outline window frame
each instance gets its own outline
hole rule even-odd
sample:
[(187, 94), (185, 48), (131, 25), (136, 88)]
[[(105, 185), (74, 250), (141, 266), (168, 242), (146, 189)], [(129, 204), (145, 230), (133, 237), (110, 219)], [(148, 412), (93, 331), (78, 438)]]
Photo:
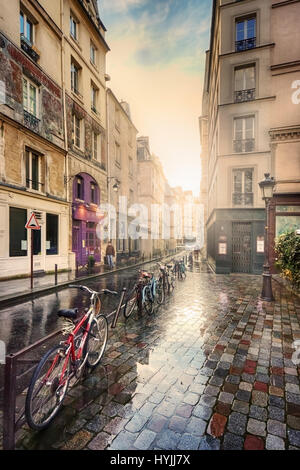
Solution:
[[(59, 248), (60, 248), (59, 238), (59, 234), (60, 220), (59, 214), (49, 213), (47, 211), (46, 216), (46, 248), (45, 252), (46, 256), (58, 256), (60, 252)], [(52, 240), (48, 240), (48, 216), (57, 218), (57, 237), (56, 252), (54, 253), (50, 253), (47, 251), (51, 250), (51, 246), (50, 244), (50, 249), (47, 249), (47, 242)]]
[[(71, 55), (71, 65), (70, 69), (71, 75), (71, 91), (77, 96), (81, 97), (80, 90), (79, 92), (80, 86), (80, 77), (81, 67)], [(74, 86), (77, 85), (77, 88)]]
[[(45, 182), (40, 181), (42, 174), (42, 165), (44, 160), (44, 156), (38, 152), (32, 149), (26, 147), (24, 152), (25, 156), (25, 185), (27, 190), (34, 191), (40, 193), (44, 193), (45, 191), (43, 189), (45, 185)], [(32, 165), (33, 155), (37, 158), (38, 161), (37, 168), (38, 177), (37, 175), (37, 181), (33, 181)], [(36, 183), (38, 189), (32, 187), (33, 183)]]
[[(254, 188), (255, 168), (253, 167), (235, 167), (237, 168), (232, 168), (232, 183), (231, 196), (232, 206), (235, 207), (253, 207), (254, 205)], [(252, 194), (252, 203), (250, 204), (245, 204), (244, 202), (241, 204), (235, 204), (233, 198), (234, 194), (248, 195)], [(241, 172), (242, 174), (242, 188), (241, 192), (235, 191), (235, 176), (234, 178), (236, 172)], [(251, 192), (245, 192), (246, 182), (246, 173), (247, 171), (251, 171), (251, 177), (252, 175), (251, 184)]]
[[(29, 253), (28, 238), (28, 231), (25, 227), (26, 222), (28, 218), (28, 211), (26, 208), (22, 207), (9, 206), (9, 248), (8, 252), (9, 254), (9, 258), (16, 258), (18, 259), (22, 257), (28, 257)], [(11, 211), (13, 210), (24, 211), (24, 216), (25, 214), (24, 221), (25, 221), (24, 226), (24, 231), (23, 233), (27, 248), (26, 250), (19, 250), (20, 253), (25, 252), (22, 254), (11, 254), (12, 252), (11, 239), (12, 235), (15, 235), (16, 233), (15, 227), (12, 227), (12, 219), (13, 219), (15, 223), (16, 217), (12, 217)], [(22, 228), (23, 226), (23, 221), (22, 223)], [(22, 238), (19, 239), (22, 240)]]
[[(36, 118), (39, 119), (40, 114), (39, 109), (39, 98), (40, 90), (39, 86), (35, 84), (32, 80), (30, 80), (27, 76), (23, 75), (23, 86), (22, 90), (23, 98), (23, 108), (27, 113)], [(35, 115), (32, 111), (31, 113), (30, 102), (30, 85), (34, 88), (36, 92), (35, 96), (36, 100), (36, 113)], [(26, 86), (27, 90), (26, 92), (27, 96), (27, 103), (25, 107), (24, 85), (24, 81), (28, 82)]]
[(91, 83), (91, 110), (96, 114), (98, 114), (98, 102), (99, 90), (96, 85), (92, 82)]
[[(92, 40), (90, 40), (90, 61), (92, 65), (96, 67), (97, 65), (97, 48)], [(92, 49), (94, 52), (93, 57), (94, 55), (94, 59), (93, 61), (92, 54)]]
[[(79, 118), (75, 113), (73, 113), (72, 118), (72, 145), (76, 147), (77, 149), (82, 150), (83, 146), (84, 138), (84, 130), (83, 118)], [(76, 133), (76, 131), (78, 128), (78, 126), (76, 126), (76, 121), (78, 121), (79, 125), (79, 145), (77, 145), (77, 141), (76, 140), (78, 137)]]
[[(79, 42), (79, 22), (76, 16), (71, 10), (70, 13), (70, 37), (77, 42)], [(75, 35), (73, 34), (72, 29), (72, 25), (75, 25), (74, 31), (75, 29)]]
[[(101, 133), (97, 133), (94, 131), (92, 131), (92, 158), (96, 161), (100, 163), (101, 163)], [(95, 139), (96, 141), (96, 158), (95, 155)]]
[[(249, 151), (244, 150), (240, 152), (236, 151), (235, 148), (235, 143), (238, 142), (245, 142), (248, 140), (253, 140), (253, 148), (250, 152), (256, 152), (255, 151), (256, 141), (256, 115), (254, 114), (251, 114), (243, 116), (238, 116), (234, 117), (233, 122), (233, 147), (234, 153), (249, 153), (249, 152)], [(250, 138), (246, 138), (246, 120), (250, 118), (252, 118), (252, 137)], [(244, 121), (243, 122), (242, 129), (242, 139), (237, 139), (236, 136), (237, 131), (236, 126), (236, 122), (240, 120)]]
[[(236, 16), (234, 19), (234, 51), (237, 52), (242, 52), (244, 51), (253, 49), (257, 47), (258, 41), (258, 24), (259, 20), (258, 16), (259, 16), (257, 11), (255, 11), (250, 13), (242, 15)], [(248, 30), (246, 30), (246, 26), (247, 22), (248, 21), (252, 19), (255, 19), (255, 29), (254, 36), (248, 38)], [(237, 46), (237, 43), (243, 41), (251, 40), (251, 39), (255, 40), (255, 42), (254, 47), (245, 47), (245, 49), (241, 49), (239, 50)], [(244, 25), (244, 30), (243, 39), (238, 40), (237, 38), (237, 34), (238, 32), (237, 27), (238, 23), (242, 23), (243, 21)]]
[[(20, 9), (19, 19), (20, 21), (20, 36), (24, 38), (26, 42), (32, 46), (34, 45), (35, 41), (35, 23), (31, 17), (21, 8)], [(27, 36), (27, 23), (30, 23), (32, 27), (31, 32), (33, 37), (29, 39)], [(24, 30), (22, 34), (21, 27), (21, 16), (23, 16), (23, 28)]]

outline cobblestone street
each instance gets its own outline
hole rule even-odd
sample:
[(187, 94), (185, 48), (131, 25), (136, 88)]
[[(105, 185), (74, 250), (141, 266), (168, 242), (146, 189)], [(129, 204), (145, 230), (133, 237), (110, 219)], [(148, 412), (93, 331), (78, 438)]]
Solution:
[(68, 392), (64, 407), (48, 429), (38, 434), (23, 428), (18, 435), (17, 449), (54, 449), (135, 450), (158, 449), (166, 450), (223, 449), (227, 450), (252, 449), (300, 449), (300, 404), (299, 371), (292, 361), (293, 341), (300, 338), (300, 301), (274, 282), (275, 303), (265, 304), (258, 299), (261, 289), (261, 276), (242, 275), (218, 276), (197, 270), (188, 273), (186, 281), (178, 282), (174, 293), (161, 308), (150, 317), (133, 315), (126, 322), (121, 318), (116, 330), (111, 330), (106, 352), (99, 367)]

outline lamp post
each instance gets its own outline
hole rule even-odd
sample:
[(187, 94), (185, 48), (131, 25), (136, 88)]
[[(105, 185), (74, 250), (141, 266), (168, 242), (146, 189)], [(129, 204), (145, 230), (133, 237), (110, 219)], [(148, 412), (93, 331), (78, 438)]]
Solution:
[(265, 257), (264, 262), (263, 283), (261, 297), (262, 300), (270, 302), (275, 300), (272, 291), (272, 276), (270, 272), (269, 255), (268, 231), (269, 227), (269, 203), (273, 196), (273, 192), (275, 184), (276, 184), (274, 178), (270, 177), (270, 173), (265, 173), (265, 179), (259, 183), (263, 200), (265, 201), (266, 213), (265, 227), (264, 240), (265, 245), (264, 248)]

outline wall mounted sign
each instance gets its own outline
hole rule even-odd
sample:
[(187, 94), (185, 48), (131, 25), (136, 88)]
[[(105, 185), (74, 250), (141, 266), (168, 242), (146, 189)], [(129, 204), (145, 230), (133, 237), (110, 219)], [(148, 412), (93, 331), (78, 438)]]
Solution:
[(227, 253), (227, 243), (219, 243), (219, 249), (218, 251), (219, 255), (226, 255)]
[(264, 253), (264, 237), (260, 236), (258, 236), (257, 239), (257, 253)]

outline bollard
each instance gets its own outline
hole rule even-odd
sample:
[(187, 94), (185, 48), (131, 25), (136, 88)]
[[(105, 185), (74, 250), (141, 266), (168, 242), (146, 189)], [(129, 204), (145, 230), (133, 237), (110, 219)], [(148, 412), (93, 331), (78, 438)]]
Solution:
[(57, 281), (58, 271), (58, 266), (59, 265), (55, 264), (55, 285), (57, 285)]

